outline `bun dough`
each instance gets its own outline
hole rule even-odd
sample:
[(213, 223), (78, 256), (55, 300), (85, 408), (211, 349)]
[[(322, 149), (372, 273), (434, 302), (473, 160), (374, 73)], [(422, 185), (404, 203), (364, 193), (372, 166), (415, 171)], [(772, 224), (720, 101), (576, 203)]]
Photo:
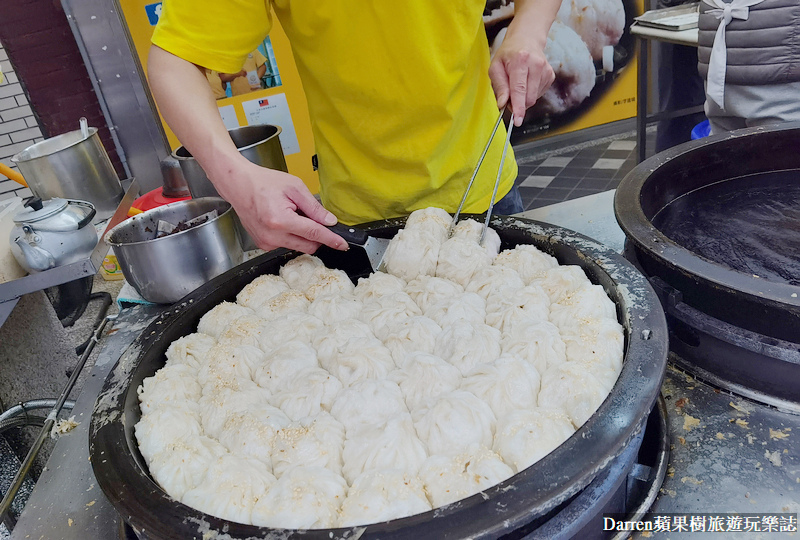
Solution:
[(170, 445), (180, 441), (190, 441), (200, 436), (203, 430), (200, 424), (200, 418), (197, 404), (187, 403), (180, 406), (174, 406), (157, 409), (142, 416), (140, 420), (134, 427), (134, 433), (141, 453), (149, 464), (155, 455), (165, 450)]
[(566, 328), (595, 319), (608, 319), (616, 322), (616, 307), (606, 294), (602, 286), (598, 285), (588, 285), (580, 288), (570, 295), (551, 305), (550, 314), (550, 321), (561, 329)]
[(206, 363), (198, 372), (197, 379), (203, 386), (216, 383), (222, 383), (239, 379), (246, 381), (252, 380), (253, 373), (265, 362), (266, 356), (261, 349), (248, 345), (232, 346), (227, 345), (216, 345), (209, 350)]
[(198, 332), (211, 336), (217, 340), (228, 325), (237, 319), (246, 315), (253, 315), (256, 313), (250, 308), (229, 302), (223, 302), (210, 310), (202, 316), (198, 324)]
[(422, 275), (434, 275), (437, 268), (437, 261), (441, 244), (441, 240), (426, 230), (401, 229), (390, 242), (384, 256), (384, 261), (387, 272), (408, 281)]
[(222, 386), (204, 386), (204, 393), (199, 402), (200, 417), (204, 431), (207, 435), (218, 439), (221, 435), (223, 427), (228, 416), (235, 413), (245, 413), (252, 410), (257, 410), (269, 405), (270, 394), (251, 381), (237, 380), (230, 385)]
[(290, 421), (283, 412), (276, 408), (269, 406), (263, 406), (248, 412), (240, 412), (229, 414), (225, 419), (219, 437), (219, 442), (233, 454), (243, 457), (252, 458), (261, 461), (267, 466), (269, 471), (272, 472), (271, 461), (272, 450), (278, 430), (288, 425)]
[(172, 342), (166, 353), (167, 364), (138, 388), (142, 417), (133, 430), (153, 477), (169, 494), (202, 511), (236, 521), (279, 528), (321, 528), (362, 525), (416, 514), (486, 490), (549, 453), (590, 417), (607, 396), (622, 368), (624, 333), (616, 318), (616, 304), (576, 266), (558, 266), (554, 258), (528, 244), (498, 253), (501, 238), (491, 229), (483, 246), (478, 244), (482, 223), (464, 219), (448, 238), (451, 217), (439, 208), (415, 212), (390, 246), (394, 274), (376, 272), (354, 286), (345, 273), (326, 268), (318, 258), (304, 254), (287, 263), (278, 274), (257, 277), (238, 294), (237, 303), (223, 302), (200, 319), (198, 332)]
[(271, 454), (273, 472), (279, 479), (292, 468), (302, 466), (323, 467), (339, 475), (342, 467), (341, 450), (343, 446), (345, 437), (345, 427), (330, 414), (324, 411), (315, 416), (303, 418), (277, 431), (274, 447)]
[(475, 324), (461, 320), (453, 323), (442, 331), (437, 338), (434, 350), (434, 354), (444, 359), (459, 369), (464, 375), (478, 364), (492, 362), (500, 356), (500, 331), (484, 324)]
[(326, 324), (332, 324), (337, 321), (356, 318), (361, 312), (363, 308), (363, 303), (351, 294), (346, 295), (338, 294), (318, 295), (310, 305), (308, 311), (310, 315), (314, 316)]
[[(480, 243), (480, 239), (483, 232), (483, 223), (470, 219), (463, 219), (453, 228), (452, 237), (470, 240), (476, 244)], [(480, 244), (484, 249), (492, 260), (498, 255), (501, 245), (501, 241), (496, 231), (488, 226), (483, 243)]]
[(347, 484), (341, 476), (323, 467), (309, 467), (299, 466), (291, 469), (281, 476), (272, 486), (267, 493), (258, 499), (252, 510), (252, 523), (257, 526), (277, 528), (304, 529), (313, 529), (332, 528), (337, 526), (339, 509), (346, 496)]
[(495, 430), (496, 418), (490, 407), (483, 401), (470, 392), (462, 390), (457, 390), (441, 396), (425, 409), (416, 409), (413, 413), (414, 426), (421, 439), (426, 443), (430, 455), (441, 454), (445, 455), (463, 452), (473, 443), (487, 447), (491, 445)]
[(380, 272), (376, 272), (365, 278), (359, 278), (358, 283), (354, 290), (354, 296), (362, 302), (372, 300), (397, 292), (403, 292), (406, 285), (406, 281), (391, 274)]
[(608, 384), (612, 379), (616, 381), (616, 376), (596, 376), (593, 372), (599, 365), (585, 362), (566, 362), (560, 365), (550, 368), (542, 374), (542, 387), (538, 399), (540, 407), (551, 407), (560, 409), (565, 411), (575, 427), (579, 427), (585, 423), (603, 402), (612, 388)]
[(397, 292), (372, 301), (366, 302), (359, 316), (360, 320), (368, 324), (377, 338), (384, 340), (399, 326), (409, 318), (414, 316), (423, 315), (420, 309), (407, 293)]
[(379, 471), (369, 471), (362, 474), (355, 479), (341, 508), (339, 527), (349, 527), (387, 521), (413, 515), (431, 510), (431, 505), (426, 496), (422, 483), (419, 478), (410, 476), (398, 470), (390, 469)]
[(457, 368), (438, 357), (430, 354), (418, 352), (408, 355), (404, 364), (398, 369), (390, 373), (388, 378), (398, 384), (402, 392), (409, 410), (413, 410), (427, 407), (429, 403), (441, 396), (459, 388), (462, 380), (461, 372)]
[(277, 319), (290, 313), (298, 312), (303, 313), (307, 312), (310, 302), (303, 292), (294, 289), (290, 289), (275, 296), (260, 307), (256, 313), (261, 317), (269, 321)]
[(161, 408), (168, 407), (173, 403), (197, 402), (202, 395), (202, 388), (198, 382), (194, 371), (188, 364), (177, 364), (168, 365), (156, 372), (154, 376), (145, 378), (137, 390), (139, 400), (142, 413), (147, 414)]
[(475, 293), (466, 292), (439, 301), (430, 306), (426, 311), (425, 315), (432, 319), (443, 328), (447, 328), (457, 321), (466, 321), (475, 324), (483, 324), (486, 317), (486, 305), (484, 299)]
[(614, 320), (604, 318), (585, 321), (561, 331), (561, 335), (566, 347), (566, 359), (573, 361), (590, 361), (605, 365), (612, 369), (618, 374), (622, 368), (624, 341), (624, 332), (622, 326)]
[(532, 365), (541, 374), (549, 368), (561, 364), (567, 360), (566, 347), (559, 333), (559, 329), (549, 322), (533, 322), (515, 328), (513, 333), (503, 335), (502, 350), (503, 354), (511, 354), (521, 358)]
[(429, 207), (429, 208), (417, 210), (411, 213), (408, 217), (404, 228), (411, 230), (420, 230), (431, 234), (440, 243), (446, 240), (452, 220), (452, 216), (441, 208)]
[(313, 280), (315, 270), (325, 267), (323, 262), (318, 258), (312, 255), (303, 254), (285, 263), (279, 270), (280, 275), (291, 289), (304, 290)]
[(218, 337), (218, 344), (232, 347), (240, 345), (248, 345), (258, 347), (266, 322), (263, 318), (256, 314), (241, 316), (228, 324)]
[(383, 379), (395, 366), (390, 352), (376, 337), (366, 337), (362, 338), (352, 338), (331, 357), (320, 357), (320, 363), (325, 369), (340, 380), (342, 385), (346, 387), (366, 379)]
[(336, 294), (343, 295), (352, 294), (354, 290), (354, 285), (346, 273), (341, 270), (335, 269), (329, 269), (323, 266), (315, 270), (312, 275), (310, 283), (305, 287), (304, 292), (307, 298), (312, 302), (317, 298), (321, 296)]
[(289, 381), (300, 371), (306, 368), (319, 368), (315, 350), (305, 342), (291, 341), (274, 350), (264, 363), (255, 370), (253, 379), (258, 385), (267, 390), (270, 394), (274, 394), (285, 388)]
[(244, 287), (236, 297), (237, 304), (256, 310), (275, 296), (289, 289), (289, 285), (280, 276), (271, 274), (265, 274), (256, 278), (250, 283)]
[(492, 265), (481, 269), (474, 274), (473, 277), (466, 287), (466, 291), (476, 293), (486, 301), (490, 295), (498, 295), (502, 297), (512, 297), (515, 292), (523, 288), (526, 284), (516, 270), (508, 266)]
[(487, 448), (476, 445), (470, 445), (464, 452), (450, 456), (438, 455), (429, 457), (422, 466), (419, 475), (434, 507), (444, 506), (480, 492), (497, 484), (511, 477), (515, 473), (509, 466), (505, 464), (499, 455)]
[(424, 312), (433, 305), (461, 294), (465, 291), (462, 286), (447, 279), (433, 276), (422, 275), (408, 282), (405, 290), (407, 293)]
[(171, 343), (166, 352), (167, 365), (184, 364), (190, 367), (195, 372), (201, 368), (205, 361), (205, 356), (208, 351), (217, 341), (211, 336), (201, 333), (195, 333), (182, 337)]
[(474, 240), (462, 237), (452, 237), (441, 245), (438, 255), (438, 261), (435, 271), (437, 277), (449, 279), (463, 287), (467, 285), (478, 271), (490, 265), (492, 261), (492, 256)]
[(391, 353), (395, 365), (400, 366), (404, 365), (407, 355), (417, 352), (433, 353), (437, 336), (441, 333), (442, 329), (437, 323), (428, 317), (422, 316), (412, 316), (395, 326), (390, 334), (383, 342)]
[(360, 431), (355, 437), (346, 439), (343, 450), (343, 475), (350, 485), (362, 473), (376, 470), (395, 469), (414, 477), (427, 456), (425, 446), (416, 433), (409, 413), (403, 413), (388, 420), (385, 424)]
[(150, 471), (154, 479), (173, 497), (180, 500), (187, 491), (196, 487), (202, 482), (208, 469), (218, 458), (227, 453), (225, 447), (215, 440), (205, 436), (201, 435), (194, 438), (177, 440), (169, 444), (161, 451), (155, 454), (149, 464)]
[(573, 265), (566, 265), (552, 268), (545, 271), (544, 277), (536, 281), (545, 291), (552, 303), (556, 303), (567, 297), (579, 289), (585, 286), (592, 285), (586, 276), (581, 267)]
[(311, 367), (299, 370), (291, 376), (286, 378), (284, 387), (274, 393), (271, 400), (273, 405), (283, 410), (291, 420), (298, 420), (305, 417), (318, 415), (322, 411), (329, 411), (331, 406), (342, 387), (342, 382), (324, 369)]
[(347, 438), (352, 438), (365, 429), (384, 424), (393, 417), (408, 412), (401, 389), (396, 383), (388, 380), (366, 379), (355, 383), (340, 392), (331, 408), (331, 414), (346, 427)]
[(532, 365), (516, 356), (506, 353), (490, 364), (481, 364), (472, 369), (463, 379), (461, 389), (471, 392), (489, 405), (497, 418), (502, 418), (511, 412), (518, 409), (529, 409), (536, 406), (541, 380), (540, 374)]
[(186, 492), (180, 502), (217, 517), (247, 524), (251, 524), (251, 513), (255, 502), (265, 495), (272, 485), (276, 483), (275, 477), (270, 473), (262, 462), (229, 454), (225, 454), (212, 463), (199, 486)]
[(494, 451), (501, 455), (505, 463), (511, 465), (515, 472), (521, 471), (535, 463), (548, 454), (567, 439), (575, 430), (568, 416), (561, 409), (540, 407), (534, 409), (513, 411), (498, 423), (497, 435), (494, 442)]
[(536, 280), (544, 278), (547, 270), (558, 266), (556, 259), (540, 250), (533, 245), (519, 244), (515, 248), (502, 251), (493, 262), (493, 266), (505, 267), (515, 270), (526, 285), (530, 284)]

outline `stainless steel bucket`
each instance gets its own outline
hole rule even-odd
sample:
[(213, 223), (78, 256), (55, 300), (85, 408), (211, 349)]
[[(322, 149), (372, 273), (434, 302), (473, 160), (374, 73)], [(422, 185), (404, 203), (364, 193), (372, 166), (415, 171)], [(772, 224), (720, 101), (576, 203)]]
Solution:
[[(287, 166), (279, 138), (281, 131), (280, 126), (266, 125), (255, 125), (232, 129), (227, 131), (240, 153), (251, 162), (267, 168), (288, 172)], [(220, 196), (202, 168), (192, 155), (185, 147), (181, 146), (172, 154), (179, 162), (191, 194), (193, 198), (213, 196)]]
[[(281, 127), (272, 125), (255, 125), (231, 129), (228, 132), (240, 153), (251, 162), (267, 168), (288, 172), (285, 158), (279, 138)], [(181, 146), (172, 154), (179, 162), (190, 193), (193, 198), (206, 197), (216, 197), (220, 196), (202, 168), (192, 155), (185, 147)], [(245, 251), (253, 249), (257, 247), (251, 236), (246, 231), (237, 217), (236, 221), (242, 242), (242, 246)]]
[(12, 162), (16, 163), (34, 195), (44, 200), (55, 198), (73, 199), (89, 201), (94, 205), (97, 211), (97, 221), (110, 217), (116, 209), (123, 196), (124, 192), (113, 166), (101, 142), (97, 128), (88, 128), (86, 136), (80, 129), (53, 137), (32, 145), (11, 158)]

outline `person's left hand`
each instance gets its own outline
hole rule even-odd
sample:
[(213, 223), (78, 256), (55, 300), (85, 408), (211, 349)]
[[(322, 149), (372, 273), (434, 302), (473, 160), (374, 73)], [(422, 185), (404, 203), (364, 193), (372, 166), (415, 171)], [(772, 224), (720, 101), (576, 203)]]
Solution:
[(516, 126), (522, 125), (526, 110), (536, 102), (552, 84), (555, 78), (554, 71), (547, 61), (544, 52), (544, 43), (532, 32), (520, 32), (510, 27), (504, 40), (498, 49), (490, 64), (489, 73), (499, 109), (510, 103)]

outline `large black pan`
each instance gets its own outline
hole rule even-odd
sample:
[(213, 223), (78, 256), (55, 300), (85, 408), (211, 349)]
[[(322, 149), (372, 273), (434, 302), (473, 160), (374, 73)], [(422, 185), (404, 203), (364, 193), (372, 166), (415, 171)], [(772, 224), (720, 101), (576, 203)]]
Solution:
[(800, 277), (800, 122), (739, 130), (683, 144), (658, 154), (638, 165), (621, 183), (615, 195), (615, 215), (627, 238), (626, 254), (652, 280), (662, 297), (671, 333), (670, 340), (679, 362), (702, 378), (743, 395), (784, 408), (800, 409)]
[[(658, 395), (666, 362), (668, 330), (657, 298), (644, 277), (615, 252), (585, 237), (561, 228), (509, 217), (495, 217), (492, 222), (506, 248), (522, 243), (533, 244), (556, 257), (563, 264), (576, 264), (583, 267), (593, 282), (602, 285), (617, 305), (618, 315), (626, 330), (625, 360), (619, 380), (597, 412), (568, 440), (542, 460), (504, 482), (481, 493), (445, 507), (411, 517), (353, 529), (298, 531), (261, 528), (219, 519), (186, 506), (168, 496), (153, 480), (134, 440), (133, 429), (140, 416), (136, 388), (165, 363), (164, 353), (171, 342), (196, 330), (201, 315), (224, 300), (232, 301), (240, 290), (259, 274), (272, 273), (298, 253), (282, 251), (268, 253), (215, 278), (160, 315), (122, 356), (98, 397), (90, 431), (90, 455), (97, 481), (113, 505), (142, 538), (175, 539), (202, 538), (377, 538), (495, 538), (512, 533), (513, 537), (535, 528), (606, 469), (640, 431)], [(366, 273), (369, 264), (350, 253), (319, 253), (327, 265), (346, 270), (352, 277)], [(404, 223), (400, 219), (365, 225), (377, 237), (391, 238)]]

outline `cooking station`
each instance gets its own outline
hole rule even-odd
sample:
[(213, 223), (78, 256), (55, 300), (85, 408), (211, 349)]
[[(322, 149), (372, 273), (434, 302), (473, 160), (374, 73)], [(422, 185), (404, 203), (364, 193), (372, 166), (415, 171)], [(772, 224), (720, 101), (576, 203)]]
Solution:
[[(708, 514), (713, 513), (769, 514), (797, 512), (800, 486), (800, 446), (793, 442), (800, 432), (800, 416), (749, 400), (703, 382), (675, 367), (673, 356), (661, 388), (668, 432), (669, 466), (635, 466), (626, 480), (630, 488), (660, 468), (664, 476), (661, 487), (651, 485), (640, 498), (654, 498), (650, 511), (656, 513)], [(98, 392), (120, 355), (164, 308), (149, 306), (132, 306), (122, 310), (103, 342), (100, 355), (73, 411), (79, 426), (60, 439), (13, 533), (13, 538), (126, 538), (123, 520), (100, 489), (90, 464), (88, 443), (90, 419)], [(526, 212), (523, 217), (566, 227), (593, 237), (619, 252), (623, 250), (625, 238), (613, 216), (613, 191)], [(689, 537), (692, 533), (672, 532), (668, 538)], [(739, 533), (743, 537), (762, 538), (762, 533)], [(725, 533), (708, 533), (715, 537), (726, 537)], [(660, 444), (656, 436), (655, 451)]]

